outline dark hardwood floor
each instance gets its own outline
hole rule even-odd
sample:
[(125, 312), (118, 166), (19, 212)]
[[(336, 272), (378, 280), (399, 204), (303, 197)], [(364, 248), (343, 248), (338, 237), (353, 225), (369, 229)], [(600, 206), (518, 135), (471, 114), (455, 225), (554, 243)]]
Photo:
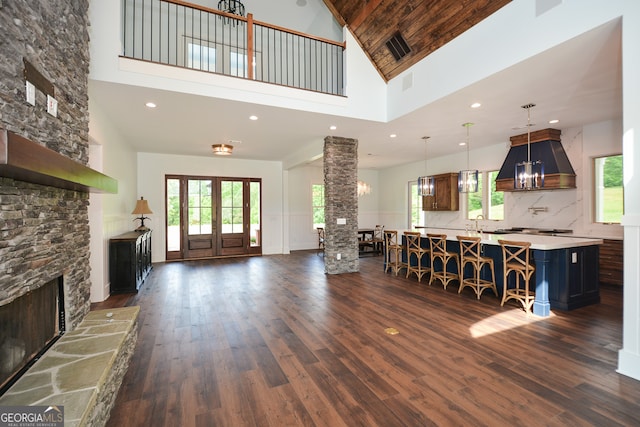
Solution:
[[(139, 340), (108, 426), (584, 426), (640, 426), (640, 382), (616, 373), (617, 351), (621, 346), (622, 290), (611, 286), (602, 288), (602, 303), (570, 312), (554, 311), (550, 318), (528, 317), (513, 303), (501, 308), (498, 299), (487, 291), (479, 302), (469, 287), (459, 296), (455, 282), (445, 291), (441, 285), (382, 273), (382, 257), (360, 258), (360, 274), (324, 275), (323, 258), (311, 250), (284, 255), (176, 263), (157, 264), (138, 294), (114, 296), (92, 308), (141, 305)], [(399, 330), (395, 336), (385, 332), (387, 327)]]

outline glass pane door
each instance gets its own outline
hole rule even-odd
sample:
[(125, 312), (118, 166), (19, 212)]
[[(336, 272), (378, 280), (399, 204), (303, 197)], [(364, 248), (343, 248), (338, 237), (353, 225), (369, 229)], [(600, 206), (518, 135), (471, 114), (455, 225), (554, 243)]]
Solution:
[(213, 179), (189, 179), (187, 186), (187, 241), (185, 258), (193, 258), (213, 256), (216, 254), (214, 242), (215, 236), (214, 230), (213, 199)]
[(181, 251), (182, 247), (181, 242), (181, 214), (180, 209), (181, 205), (180, 188), (180, 178), (166, 178), (166, 207), (167, 229), (166, 233), (167, 245), (167, 259), (176, 259), (182, 257)]
[(250, 199), (249, 203), (250, 207), (250, 246), (255, 247), (261, 246), (261, 237), (260, 222), (261, 214), (260, 197), (261, 191), (260, 186), (260, 182), (255, 181), (251, 181), (249, 185), (250, 187)]
[(220, 230), (221, 246), (220, 251), (221, 255), (243, 254), (246, 253), (247, 248), (244, 223), (244, 188), (245, 184), (244, 180), (220, 180)]
[(261, 180), (257, 178), (229, 178), (168, 175), (165, 179), (166, 203), (166, 260), (203, 258), (230, 255), (262, 254), (261, 205)]

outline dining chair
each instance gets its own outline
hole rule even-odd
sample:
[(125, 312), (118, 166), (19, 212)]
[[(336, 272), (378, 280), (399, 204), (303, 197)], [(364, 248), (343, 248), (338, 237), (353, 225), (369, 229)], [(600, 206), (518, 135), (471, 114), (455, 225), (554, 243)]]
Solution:
[(324, 257), (325, 241), (325, 229), (322, 227), (317, 227), (318, 241), (318, 245), (317, 254), (321, 252), (323, 252), (322, 253)]
[(384, 225), (376, 225), (373, 232), (372, 241), (373, 248), (377, 254), (383, 254), (383, 248), (385, 240), (384, 231)]

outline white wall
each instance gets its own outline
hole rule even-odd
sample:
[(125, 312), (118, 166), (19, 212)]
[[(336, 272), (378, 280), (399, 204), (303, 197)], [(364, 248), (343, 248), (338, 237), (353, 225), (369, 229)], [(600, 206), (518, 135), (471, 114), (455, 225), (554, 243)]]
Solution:
[(91, 95), (91, 86), (89, 86), (89, 136), (92, 146), (90, 151), (91, 157), (91, 166), (118, 181), (118, 194), (91, 194), (89, 211), (90, 215), (91, 250), (90, 261), (92, 270), (91, 275), (92, 286), (91, 291), (91, 302), (101, 302), (109, 296), (108, 248), (108, 241), (111, 237), (134, 229), (131, 212), (135, 206), (137, 195), (136, 187), (137, 173), (136, 154), (132, 149), (130, 143), (123, 138), (103, 113), (95, 99)]
[(165, 185), (164, 181), (166, 174), (251, 178), (262, 178), (262, 248), (263, 254), (278, 254), (283, 252), (283, 184), (282, 180), (283, 172), (280, 162), (270, 162), (236, 159), (223, 159), (215, 157), (205, 157), (170, 155), (147, 153), (138, 153), (137, 157), (138, 173), (137, 185), (138, 195), (147, 199), (153, 214), (148, 215), (152, 220), (146, 224), (153, 230), (152, 243), (152, 254), (153, 262), (165, 261), (166, 253), (166, 234), (165, 230), (166, 218), (164, 210)]
[(311, 187), (314, 184), (324, 184), (323, 168), (315, 166), (301, 166), (289, 170), (288, 172), (289, 240), (289, 250), (295, 250), (314, 249), (318, 247), (317, 233), (313, 226)]

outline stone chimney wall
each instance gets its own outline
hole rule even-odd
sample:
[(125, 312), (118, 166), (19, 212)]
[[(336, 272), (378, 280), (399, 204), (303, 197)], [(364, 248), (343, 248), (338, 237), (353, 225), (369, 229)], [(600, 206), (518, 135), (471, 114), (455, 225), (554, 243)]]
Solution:
[[(332, 136), (325, 138), (324, 153), (325, 199), (325, 272), (329, 274), (335, 274), (359, 271), (358, 224), (357, 167), (357, 154), (358, 140)], [(344, 224), (338, 224), (338, 220), (344, 220)]]
[[(88, 0), (31, 0), (0, 2), (0, 107), (0, 126), (45, 146), (83, 164), (88, 164), (88, 83), (89, 64)], [(0, 305), (3, 305), (61, 275), (64, 279), (67, 330), (72, 330), (84, 317), (90, 308), (88, 194), (18, 181), (3, 177), (0, 181)], [(35, 107), (26, 102), (26, 95), (23, 58), (27, 60), (53, 85), (58, 106), (58, 114), (56, 118), (46, 112), (46, 95), (36, 88)]]

